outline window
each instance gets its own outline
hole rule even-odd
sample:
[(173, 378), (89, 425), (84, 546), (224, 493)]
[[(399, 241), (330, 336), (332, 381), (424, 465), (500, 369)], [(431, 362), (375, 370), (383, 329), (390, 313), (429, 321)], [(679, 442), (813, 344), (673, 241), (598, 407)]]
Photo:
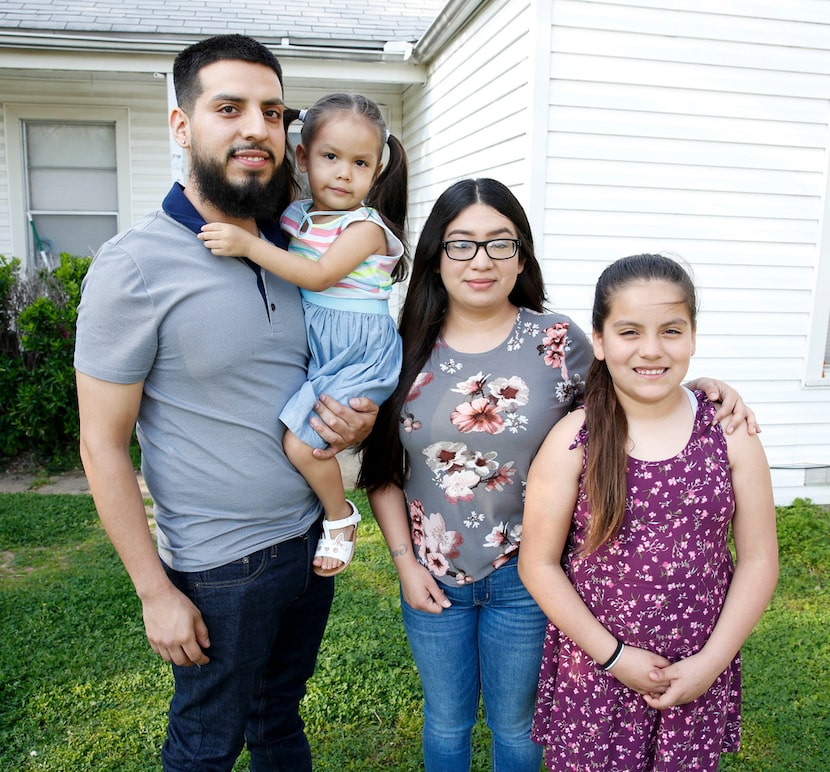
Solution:
[(5, 105), (8, 148), (19, 147), (19, 153), (9, 152), (9, 188), (12, 217), (12, 254), (31, 270), (56, 264), (62, 252), (82, 256), (93, 255), (98, 247), (131, 221), (131, 196), (129, 178), (128, 111), (122, 108), (24, 105)]
[(30, 254), (44, 260), (51, 256), (51, 265), (63, 251), (75, 255), (92, 255), (101, 244), (116, 234), (118, 227), (118, 201), (114, 123), (72, 123), (44, 121), (23, 121), (27, 219), (30, 226)]

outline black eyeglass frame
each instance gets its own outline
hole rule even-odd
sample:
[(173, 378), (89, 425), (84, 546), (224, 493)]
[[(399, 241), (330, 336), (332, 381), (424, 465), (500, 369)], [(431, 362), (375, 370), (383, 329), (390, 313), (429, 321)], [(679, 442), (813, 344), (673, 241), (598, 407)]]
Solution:
[[(486, 253), (489, 258), (493, 260), (504, 260), (511, 259), (516, 256), (522, 243), (520, 238), (495, 238), (483, 241), (474, 241), (470, 239), (456, 239), (441, 242), (441, 246), (448, 258), (454, 261), (463, 262), (468, 262), (474, 259), (477, 255), (480, 248), (484, 247)], [(476, 250), (470, 257), (464, 258), (453, 257), (449, 252), (448, 245), (459, 242), (476, 245)], [(496, 257), (491, 254), (489, 250), (489, 245), (495, 242), (511, 242), (514, 247), (513, 254), (503, 257)]]

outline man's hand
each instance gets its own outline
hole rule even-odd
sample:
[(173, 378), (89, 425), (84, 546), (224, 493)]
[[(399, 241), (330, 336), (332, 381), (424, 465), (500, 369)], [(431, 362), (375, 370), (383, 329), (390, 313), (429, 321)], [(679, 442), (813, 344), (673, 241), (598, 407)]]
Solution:
[(378, 411), (378, 405), (367, 398), (361, 397), (351, 399), (348, 406), (342, 404), (327, 395), (321, 395), (314, 409), (316, 414), (310, 418), (311, 427), (330, 445), (325, 449), (314, 449), (313, 453), (316, 458), (322, 459), (334, 457), (340, 451), (365, 439), (374, 425)]
[(151, 648), (166, 661), (184, 667), (207, 664), (210, 660), (203, 651), (211, 646), (207, 628), (198, 609), (187, 597), (171, 585), (168, 591), (156, 596), (142, 599), (145, 629)]

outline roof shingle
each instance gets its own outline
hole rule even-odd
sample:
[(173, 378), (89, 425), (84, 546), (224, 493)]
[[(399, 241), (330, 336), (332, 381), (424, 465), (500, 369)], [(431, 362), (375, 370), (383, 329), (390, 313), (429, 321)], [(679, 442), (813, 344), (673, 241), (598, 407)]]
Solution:
[(223, 0), (52, 0), (3, 0), (0, 10), (0, 30), (50, 30), (79, 33), (88, 32), (143, 35), (164, 34), (199, 36), (228, 33), (248, 34), (263, 40), (290, 39), (293, 43), (301, 39), (310, 44), (345, 46), (375, 44), (380, 48), (386, 41), (418, 41), (445, 5), (445, 0), (419, 0), (412, 2), (397, 0), (307, 0), (302, 6), (296, 2), (276, 2), (272, 0), (243, 0), (230, 4)]

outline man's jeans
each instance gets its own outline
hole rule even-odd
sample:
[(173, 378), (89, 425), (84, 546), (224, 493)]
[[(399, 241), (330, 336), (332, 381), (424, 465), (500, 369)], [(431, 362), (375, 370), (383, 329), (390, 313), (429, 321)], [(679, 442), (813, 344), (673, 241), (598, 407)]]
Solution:
[(547, 619), (519, 580), (515, 558), (476, 583), (460, 586), (441, 586), (453, 605), (437, 615), (415, 610), (402, 599), (403, 617), (408, 639), (424, 690), (424, 715), (423, 746), (426, 772), (469, 772), (471, 761), (471, 734), (478, 717), (479, 698), (483, 694), (487, 726), (492, 730), (492, 761), (495, 772), (540, 772), (543, 748), (532, 742), (529, 737)]
[(310, 752), (298, 708), (312, 674), (333, 598), (334, 582), (314, 575), (311, 564), (319, 532), (318, 524), (308, 534), (268, 548), (221, 567), (203, 572), (185, 573), (167, 569), (170, 580), (197, 605), (207, 626), (211, 646), (205, 651), (211, 662), (201, 667), (173, 667), (176, 689), (171, 703), (167, 739), (161, 753), (166, 772), (215, 772), (231, 770), (246, 740), (250, 750), (252, 772), (276, 771), (301, 772), (312, 769)]

